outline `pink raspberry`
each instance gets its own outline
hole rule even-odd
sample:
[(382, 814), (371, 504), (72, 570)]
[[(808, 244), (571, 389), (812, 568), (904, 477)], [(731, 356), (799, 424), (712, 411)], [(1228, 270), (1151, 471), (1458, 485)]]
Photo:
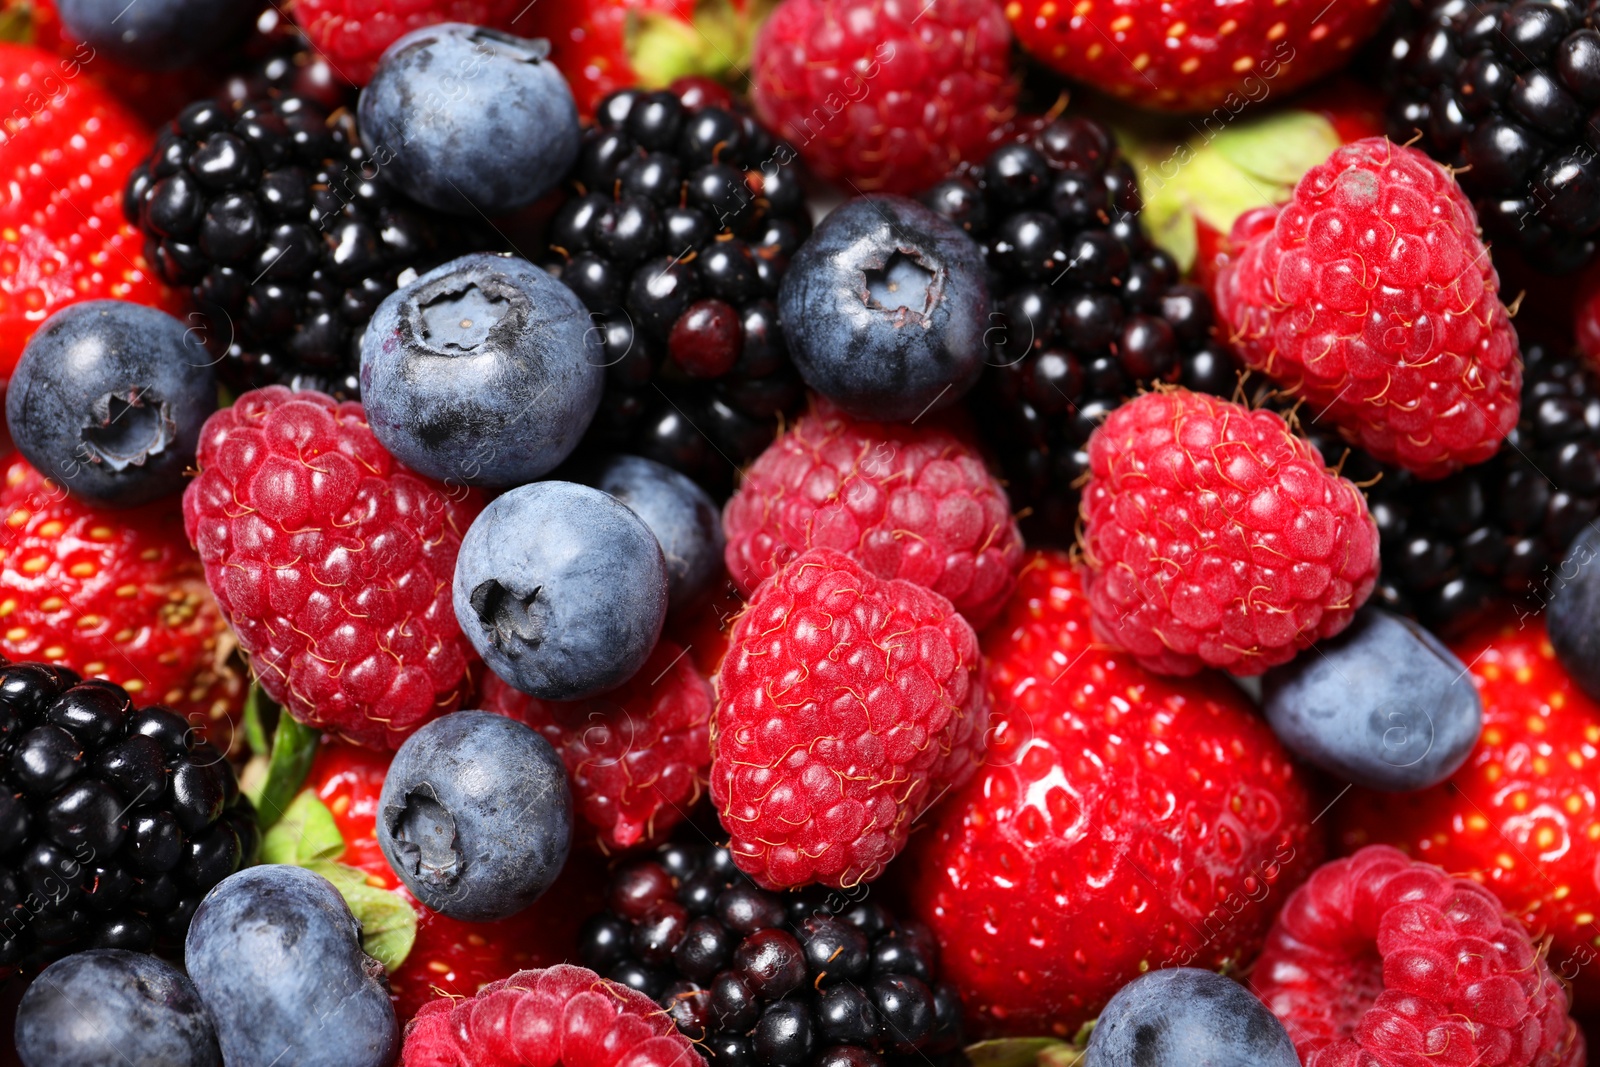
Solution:
[(1251, 986), (1285, 1024), (1306, 1067), (1433, 1067), (1450, 1064), (1514, 1067), (1577, 1067), (1585, 1062), (1585, 1041), (1568, 1014), (1568, 997), (1542, 950), (1486, 888), (1431, 864), (1414, 862), (1396, 848), (1374, 845), (1323, 866), (1285, 902), (1251, 975)]
[(1490, 458), (1518, 421), (1522, 369), (1516, 335), (1498, 293), (1499, 279), (1479, 234), (1475, 211), (1450, 172), (1421, 152), (1378, 137), (1347, 143), (1301, 178), (1288, 205), (1247, 212), (1236, 221), (1230, 240), (1242, 250), (1217, 276), (1216, 307), (1243, 362), (1308, 400), (1308, 417), (1333, 422), (1348, 441), (1424, 477), (1437, 477)]
[(287, 7), (319, 55), (324, 56), (340, 77), (362, 86), (370, 80), (385, 49), (398, 38), (411, 31), (444, 22), (462, 22), (514, 32), (520, 30), (515, 19), (528, 8), (527, 0), (297, 0)]
[(196, 459), (201, 473), (184, 491), (184, 526), (204, 565), (206, 581), (245, 650), (263, 689), (301, 721), (365, 745), (395, 747), (428, 719), (456, 708), (470, 688), (466, 670), (473, 652), (456, 623), (450, 588), (461, 538), (482, 504), (476, 491), (455, 494), (407, 469), (385, 451), (370, 431), (360, 404), (275, 386), (244, 393), (233, 406), (212, 414), (203, 429)]
[(523, 721), (539, 731), (563, 758), (579, 810), (605, 852), (661, 841), (699, 799), (710, 763), (710, 724), (713, 702), (711, 687), (682, 646), (663, 638), (637, 673), (622, 686), (601, 696), (575, 701), (543, 701), (521, 693), (490, 673), (482, 685), (481, 707)]
[(756, 459), (725, 510), (726, 562), (732, 578), (745, 596), (796, 554), (817, 546), (847, 553), (877, 576), (917, 582), (948, 599), (979, 629), (995, 617), (1012, 589), (1023, 555), (1023, 542), (1003, 488), (987, 470), (977, 450), (943, 427), (857, 421), (821, 401)]
[(929, 805), (973, 774), (982, 748), (983, 687), (976, 635), (945, 598), (911, 582), (878, 578), (851, 558), (832, 549), (812, 549), (788, 563), (762, 586), (733, 626), (717, 682), (719, 699), (713, 730), (712, 793), (736, 864), (766, 888), (779, 889), (815, 882), (842, 888), (873, 880), (904, 846), (912, 824)]
[(487, 985), (472, 998), (439, 998), (425, 1005), (406, 1029), (400, 1067), (594, 1067), (698, 1067), (702, 1062), (691, 1041), (677, 1032), (669, 1017), (647, 996), (581, 967), (562, 964), (539, 970), (526, 970)]
[(1378, 532), (1361, 493), (1352, 483), (1326, 470), (1316, 447), (1291, 433), (1281, 416), (1179, 388), (1145, 394), (1115, 410), (1088, 440), (1091, 475), (1080, 504), (1085, 581), (1099, 635), (1130, 652), (1148, 670), (1186, 676), (1208, 665), (1241, 674), (1257, 674), (1346, 627), (1375, 584), (1379, 559)]

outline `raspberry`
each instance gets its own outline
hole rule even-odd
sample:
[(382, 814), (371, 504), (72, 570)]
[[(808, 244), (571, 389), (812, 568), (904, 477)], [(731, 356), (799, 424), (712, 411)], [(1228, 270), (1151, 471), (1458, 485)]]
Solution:
[(1144, 667), (1165, 674), (1192, 674), (1207, 666), (1255, 675), (1346, 627), (1375, 584), (1379, 561), (1377, 529), (1358, 488), (1325, 469), (1316, 447), (1293, 435), (1279, 415), (1177, 388), (1143, 395), (1115, 411), (1089, 439), (1091, 478), (1082, 500), (1082, 546), (1088, 569), (1084, 582), (1094, 611), (1096, 631), (1133, 654)]
[(821, 401), (755, 461), (725, 511), (726, 561), (732, 578), (746, 596), (793, 556), (815, 546), (846, 552), (878, 577), (913, 581), (947, 598), (978, 629), (994, 617), (1009, 594), (1023, 553), (1021, 534), (1012, 519), (1005, 491), (985, 467), (976, 449), (943, 428), (857, 421)]
[(1015, 115), (1016, 86), (1009, 76), (1011, 35), (1001, 5), (991, 0), (784, 0), (767, 20), (756, 40), (753, 100), (763, 121), (797, 148), (811, 169), (826, 177), (849, 182), (856, 191), (917, 192), (943, 177), (960, 161), (982, 157), (1000, 129)]
[(580, 813), (596, 833), (603, 852), (660, 841), (699, 799), (710, 762), (710, 722), (713, 700), (712, 690), (682, 646), (663, 638), (637, 673), (624, 685), (600, 697), (573, 701), (543, 701), (519, 692), (490, 673), (482, 683), (481, 707), (518, 719), (538, 730), (563, 758)]
[(944, 597), (909, 582), (877, 578), (849, 557), (830, 549), (811, 549), (789, 563), (762, 586), (733, 627), (717, 683), (719, 702), (713, 729), (712, 793), (736, 864), (766, 889), (817, 882), (840, 888), (873, 880), (903, 847), (914, 820), (946, 790), (970, 778), (982, 749), (982, 670), (974, 632)]
[(1499, 279), (1478, 232), (1476, 215), (1451, 173), (1422, 153), (1376, 137), (1346, 144), (1302, 177), (1288, 205), (1247, 212), (1237, 220), (1230, 239), (1243, 250), (1218, 273), (1216, 307), (1242, 360), (1307, 400), (1319, 420), (1330, 419), (1347, 439), (1383, 460), (1431, 478), (1489, 459), (1518, 420), (1521, 365), (1515, 332), (1498, 294)]
[(401, 1067), (498, 1067), (505, 1064), (525, 1064), (534, 1067), (692, 1067), (701, 1062), (692, 1044), (675, 1030), (667, 1014), (643, 994), (603, 978), (586, 968), (563, 964), (539, 970), (526, 970), (486, 986), (474, 998), (440, 998), (424, 1006), (406, 1030)]
[(1568, 1013), (1567, 995), (1544, 954), (1487, 889), (1431, 864), (1413, 862), (1396, 848), (1373, 845), (1325, 865), (1287, 899), (1252, 975), (1255, 992), (1284, 1022), (1306, 1067), (1418, 1067), (1441, 1063), (1529, 1067), (1574, 1067), (1585, 1062), (1585, 1042)]
[(203, 430), (196, 461), (202, 472), (183, 494), (185, 528), (205, 566), (206, 579), (248, 655), (262, 688), (298, 719), (361, 744), (395, 747), (433, 715), (454, 709), (468, 689), (469, 645), (458, 628), (451, 602), (451, 580), (461, 537), (482, 503), (475, 491), (454, 494), (408, 470), (385, 452), (370, 431), (360, 404), (275, 386), (243, 394), (232, 407), (213, 414)]
[(324, 55), (339, 76), (358, 85), (365, 85), (376, 69), (378, 61), (389, 44), (413, 30), (445, 22), (461, 22), (515, 32), (514, 20), (527, 6), (526, 0), (298, 0), (288, 8), (318, 54)]

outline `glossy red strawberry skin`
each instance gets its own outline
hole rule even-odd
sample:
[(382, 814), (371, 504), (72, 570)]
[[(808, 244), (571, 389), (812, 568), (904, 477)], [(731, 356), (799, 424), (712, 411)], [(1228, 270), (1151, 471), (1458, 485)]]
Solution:
[(1122, 985), (1146, 970), (1165, 966), (1234, 967), (1249, 965), (1281, 900), (1321, 861), (1322, 844), (1307, 786), (1285, 752), (1239, 692), (1218, 675), (1173, 682), (1145, 672), (1126, 655), (1096, 644), (1076, 569), (1064, 553), (1033, 553), (1006, 610), (984, 636), (991, 713), (987, 761), (973, 780), (947, 797), (896, 872), (917, 914), (939, 938), (942, 974), (961, 991), (969, 1027), (978, 1036), (1073, 1035)]

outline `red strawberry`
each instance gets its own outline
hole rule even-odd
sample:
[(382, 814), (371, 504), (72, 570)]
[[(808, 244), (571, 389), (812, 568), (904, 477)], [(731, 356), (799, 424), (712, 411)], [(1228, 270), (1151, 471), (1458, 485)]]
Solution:
[(318, 51), (340, 77), (361, 87), (369, 81), (384, 50), (396, 39), (414, 30), (445, 22), (462, 22), (530, 36), (516, 19), (530, 6), (529, 0), (295, 0), (288, 10)]
[(476, 491), (455, 492), (413, 473), (382, 450), (357, 402), (338, 403), (323, 394), (274, 386), (249, 392), (206, 420), (196, 460), (201, 473), (183, 494), (184, 526), (205, 565), (206, 578), (267, 693), (302, 721), (364, 744), (395, 747), (429, 718), (456, 708), (470, 689), (468, 667), (471, 649), (456, 620), (451, 600), (451, 583), (460, 540), (482, 503)]
[(830, 549), (813, 549), (797, 557), (762, 585), (733, 628), (717, 682), (719, 700), (713, 731), (712, 793), (736, 864), (765, 888), (786, 888), (817, 882), (839, 888), (873, 880), (904, 846), (912, 824), (943, 792), (969, 778), (981, 753), (982, 685), (976, 638), (970, 626), (942, 596), (907, 581), (879, 579), (849, 557)]
[(668, 639), (661, 639), (643, 666), (622, 686), (598, 697), (572, 701), (542, 701), (515, 690), (490, 672), (483, 681), (479, 707), (521, 720), (539, 731), (563, 757), (578, 809), (604, 852), (660, 842), (700, 798), (710, 762), (710, 726), (713, 692), (685, 648)]
[(106, 90), (84, 75), (93, 49), (78, 57), (60, 58), (42, 50), (0, 43), (0, 381), (10, 377), (27, 339), (42, 322), (62, 306), (84, 300), (116, 298), (177, 311), (177, 300), (150, 268), (142, 252), (143, 234), (123, 216), (122, 191), (129, 172), (150, 149), (150, 135)]
[(1344, 629), (1374, 587), (1378, 570), (1379, 536), (1362, 494), (1352, 483), (1327, 471), (1315, 446), (1291, 433), (1281, 416), (1179, 388), (1145, 394), (1115, 410), (1088, 440), (1091, 474), (1081, 501), (1085, 588), (1094, 610), (1096, 632), (1131, 652), (1144, 667), (1161, 673), (1190, 675), (1206, 665), (1252, 675), (1291, 659), (1299, 651)]
[(208, 728), (208, 739), (225, 751), (234, 746), (233, 722), (242, 708), (245, 684), (229, 657), (234, 642), (206, 584), (201, 563), (184, 535), (181, 517), (168, 500), (132, 510), (98, 510), (74, 500), (18, 457), (6, 467), (0, 505), (0, 653), (12, 661), (43, 661), (68, 667), (86, 677), (102, 677), (123, 687), (142, 704), (163, 703)]
[(1088, 604), (1071, 561), (1064, 553), (1034, 553), (1005, 612), (984, 638), (992, 721), (988, 757), (978, 775), (948, 798), (899, 869), (916, 913), (938, 937), (944, 976), (959, 988), (970, 1024), (981, 1035), (1073, 1035), (1122, 985), (1147, 969), (1166, 966), (1235, 967), (1249, 963), (1285, 893), (1304, 879), (1322, 858), (1309, 794), (1287, 754), (1237, 689), (1215, 674), (1178, 683), (1149, 674), (1124, 655), (1094, 643)]
[(1010, 69), (1010, 35), (998, 0), (784, 0), (762, 29), (756, 41), (753, 101), (762, 120), (778, 135), (788, 140), (817, 174), (845, 182), (855, 191), (918, 192), (943, 177), (962, 160), (981, 161), (1014, 117), (1017, 88)]
[(1276, 0), (1272, 3), (1203, 3), (1198, 0), (1008, 0), (1005, 10), (1020, 43), (1035, 59), (1070, 77), (1137, 105), (1169, 111), (1200, 112), (1216, 109), (1224, 123), (1249, 103), (1288, 92), (1346, 64), (1357, 46), (1376, 31), (1389, 10), (1383, 0)]
[(1346, 438), (1379, 458), (1433, 479), (1491, 457), (1518, 420), (1521, 365), (1515, 332), (1499, 296), (1499, 280), (1479, 233), (1473, 208), (1449, 171), (1417, 150), (1370, 137), (1341, 147), (1301, 179), (1288, 205), (1244, 213), (1235, 224), (1231, 240), (1243, 250), (1220, 271), (1215, 289), (1218, 314), (1243, 362), (1307, 400), (1312, 418), (1332, 422)]
[(1569, 1000), (1548, 959), (1515, 918), (1503, 914), (1499, 901), (1477, 884), (1383, 846), (1371, 846), (1322, 867), (1286, 900), (1249, 983), (1285, 1024), (1305, 1067), (1420, 1067), (1441, 1063), (1530, 1067), (1582, 1067), (1586, 1042), (1567, 1012)]
[(305, 784), (330, 811), (346, 845), (343, 854), (333, 859), (366, 873), (369, 884), (395, 892), (414, 907), (418, 915), (417, 937), (404, 963), (389, 975), (390, 989), (402, 1024), (438, 994), (469, 998), (490, 982), (501, 980), (522, 969), (557, 964), (577, 957), (577, 938), (581, 917), (601, 907), (602, 875), (583, 857), (573, 856), (555, 887), (531, 907), (509, 918), (489, 923), (471, 923), (443, 916), (418, 903), (391, 870), (377, 843), (375, 833), (379, 794), (391, 756), (327, 738), (318, 751)]
[(1487, 886), (1536, 937), (1552, 937), (1550, 960), (1559, 976), (1574, 981), (1580, 1003), (1599, 1004), (1600, 980), (1596, 978), (1596, 940), (1600, 935), (1600, 813), (1593, 776), (1600, 760), (1600, 704), (1588, 698), (1560, 667), (1540, 618), (1502, 615), (1451, 646), (1470, 670), (1483, 707), (1483, 730), (1476, 750), (1449, 781), (1430, 790), (1398, 796), (1353, 790), (1336, 808), (1342, 843), (1349, 850), (1374, 841), (1397, 845), (1416, 857)]

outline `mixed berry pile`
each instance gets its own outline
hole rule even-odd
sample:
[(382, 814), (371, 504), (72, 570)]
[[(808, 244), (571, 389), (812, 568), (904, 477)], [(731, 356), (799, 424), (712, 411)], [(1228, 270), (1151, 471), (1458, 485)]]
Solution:
[(247, 1067), (1583, 1067), (1600, 1009), (1600, 12), (1569, 0), (1115, 0), (685, 0), (300, 0), (0, 0), (0, 1063)]

